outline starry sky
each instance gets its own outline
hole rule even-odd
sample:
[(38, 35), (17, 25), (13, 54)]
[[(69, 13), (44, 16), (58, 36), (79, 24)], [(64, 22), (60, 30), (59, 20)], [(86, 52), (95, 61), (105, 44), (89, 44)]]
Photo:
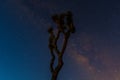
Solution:
[(74, 14), (73, 18), (76, 29), (76, 33), (71, 35), (66, 50), (64, 57), (64, 65), (58, 77), (58, 80), (120, 80), (120, 62), (119, 64), (120, 58), (120, 22), (120, 0), (0, 0), (0, 80), (50, 80), (51, 74), (49, 69), (50, 57), (51, 56), (48, 47), (48, 39), (49, 35), (47, 31), (49, 25), (54, 25), (54, 24), (50, 16), (56, 13), (61, 13), (70, 10)]

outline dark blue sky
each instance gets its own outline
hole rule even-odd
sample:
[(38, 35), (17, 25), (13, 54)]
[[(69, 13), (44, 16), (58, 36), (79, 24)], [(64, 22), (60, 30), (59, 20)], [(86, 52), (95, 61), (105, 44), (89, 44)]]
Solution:
[(50, 55), (48, 47), (48, 36), (47, 29), (49, 25), (54, 25), (51, 19), (51, 15), (55, 13), (59, 13), (64, 12), (68, 10), (72, 11), (74, 15), (74, 21), (76, 29), (77, 30), (75, 34), (71, 35), (64, 59), (65, 64), (62, 69), (59, 76), (58, 80), (120, 80), (120, 62), (119, 64), (120, 58), (120, 22), (120, 1), (114, 0), (87, 0), (76, 0), (72, 1), (64, 0), (57, 1), (57, 0), (7, 0), (2, 1), (2, 0), (0, 2), (0, 59), (0, 80), (50, 80), (51, 75), (49, 69)]

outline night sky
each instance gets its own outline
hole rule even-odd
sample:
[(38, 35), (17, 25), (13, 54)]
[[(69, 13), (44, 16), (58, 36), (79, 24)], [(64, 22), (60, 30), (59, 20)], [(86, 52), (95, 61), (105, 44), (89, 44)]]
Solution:
[(59, 74), (58, 80), (120, 80), (120, 24), (120, 0), (58, 0), (4, 0), (0, 0), (0, 80), (50, 80), (51, 74), (49, 69), (49, 65), (51, 56), (48, 46), (48, 41), (49, 35), (47, 31), (49, 25), (54, 25), (54, 24), (51, 18), (52, 14), (65, 12), (69, 10), (74, 14), (73, 18), (76, 29), (76, 33), (71, 35), (68, 43), (64, 57), (64, 65)]

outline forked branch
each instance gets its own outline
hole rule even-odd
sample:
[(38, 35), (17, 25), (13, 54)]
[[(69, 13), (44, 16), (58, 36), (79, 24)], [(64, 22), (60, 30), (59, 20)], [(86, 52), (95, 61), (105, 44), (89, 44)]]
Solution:
[[(57, 32), (55, 36), (54, 31), (52, 27), (49, 28), (48, 31), (50, 35), (49, 38), (49, 47), (51, 55), (50, 69), (52, 74), (52, 76), (51, 80), (57, 80), (58, 75), (64, 63), (63, 62), (63, 56), (65, 52), (65, 50), (67, 46), (68, 40), (72, 32), (73, 33), (75, 32), (75, 28), (73, 24), (72, 15), (72, 14), (69, 10), (67, 13), (63, 13), (59, 15), (55, 14), (56, 15), (52, 16), (53, 21), (56, 23), (58, 31), (57, 29)], [(60, 37), (60, 34), (63, 34), (63, 40), (64, 38), (63, 44), (61, 43), (62, 45), (62, 47), (61, 52), (58, 48), (59, 44), (58, 46), (57, 44)], [(57, 66), (54, 66), (55, 58), (56, 58), (58, 62), (57, 61)], [(57, 58), (54, 56), (57, 55)]]

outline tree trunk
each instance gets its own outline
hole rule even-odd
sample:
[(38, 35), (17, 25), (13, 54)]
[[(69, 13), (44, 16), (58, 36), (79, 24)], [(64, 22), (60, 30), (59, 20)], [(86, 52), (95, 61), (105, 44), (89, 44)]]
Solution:
[(58, 64), (52, 74), (52, 76), (51, 80), (57, 80), (58, 75), (63, 65), (63, 63), (62, 56), (59, 56), (58, 60)]

